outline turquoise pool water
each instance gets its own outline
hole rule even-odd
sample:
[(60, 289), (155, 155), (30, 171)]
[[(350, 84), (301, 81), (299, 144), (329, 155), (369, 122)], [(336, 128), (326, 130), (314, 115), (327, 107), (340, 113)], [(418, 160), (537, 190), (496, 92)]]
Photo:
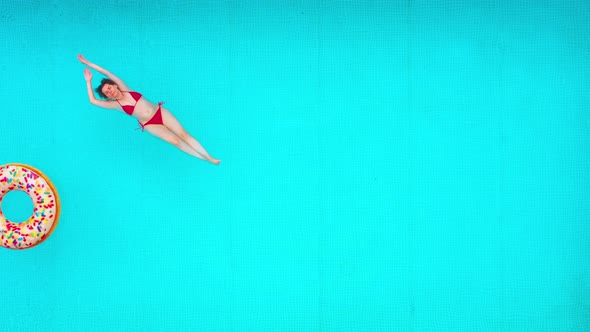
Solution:
[[(15, 162), (33, 165), (48, 174), (60, 193), (63, 211), (56, 231), (44, 244), (26, 251), (0, 250), (3, 314), (0, 331), (588, 331), (590, 327), (590, 3), (586, 1), (259, 1), (8, 1), (1, 1), (0, 66), (3, 70), (0, 164)], [(221, 164), (219, 168), (191, 157), (135, 128), (137, 123), (125, 114), (97, 108), (88, 103), (78, 52), (116, 74), (152, 101), (162, 101)]]

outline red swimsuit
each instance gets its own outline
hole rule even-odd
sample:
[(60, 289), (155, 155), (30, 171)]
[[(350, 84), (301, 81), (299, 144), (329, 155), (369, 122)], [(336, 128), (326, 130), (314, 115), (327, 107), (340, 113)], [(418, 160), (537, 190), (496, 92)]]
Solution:
[[(138, 121), (143, 131), (145, 126), (152, 125), (163, 125), (163, 121), (162, 117), (161, 106), (164, 102), (158, 102), (158, 108), (154, 115), (144, 124)], [(133, 114), (135, 107), (137, 103), (142, 97), (141, 93), (130, 91), (120, 91), (123, 92), (128, 92), (132, 97), (135, 101), (135, 105), (122, 105), (117, 101), (120, 105), (125, 113), (131, 116)]]

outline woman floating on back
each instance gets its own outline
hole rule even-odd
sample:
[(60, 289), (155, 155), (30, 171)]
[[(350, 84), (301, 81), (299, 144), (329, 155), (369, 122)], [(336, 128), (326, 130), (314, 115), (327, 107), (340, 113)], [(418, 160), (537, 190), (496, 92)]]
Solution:
[[(188, 133), (170, 111), (162, 106), (163, 102), (156, 104), (149, 101), (138, 92), (131, 91), (125, 83), (119, 78), (103, 68), (85, 59), (83, 55), (78, 55), (78, 60), (89, 67), (84, 68), (84, 75), (86, 82), (89, 100), (94, 105), (108, 109), (115, 109), (137, 118), (142, 129), (159, 138), (175, 146), (189, 155), (208, 161), (216, 165), (222, 161), (212, 157), (203, 147), (199, 142)], [(92, 87), (92, 73), (89, 68), (92, 68), (109, 78), (102, 80), (100, 85), (95, 89), (99, 96), (108, 100), (100, 100), (95, 97)]]

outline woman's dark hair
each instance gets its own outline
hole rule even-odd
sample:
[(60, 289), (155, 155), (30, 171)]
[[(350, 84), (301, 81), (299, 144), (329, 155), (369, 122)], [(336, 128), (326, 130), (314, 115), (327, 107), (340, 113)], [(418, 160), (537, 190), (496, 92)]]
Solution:
[(106, 99), (108, 99), (106, 95), (102, 92), (102, 89), (105, 84), (116, 85), (115, 82), (110, 79), (106, 78), (105, 78), (103, 79), (102, 79), (100, 84), (95, 90), (101, 98)]

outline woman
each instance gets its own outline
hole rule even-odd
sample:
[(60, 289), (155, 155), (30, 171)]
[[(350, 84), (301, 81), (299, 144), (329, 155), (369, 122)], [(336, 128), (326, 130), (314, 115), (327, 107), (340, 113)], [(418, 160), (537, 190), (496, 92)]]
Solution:
[[(137, 92), (131, 91), (125, 83), (119, 78), (103, 68), (89, 61), (82, 55), (78, 55), (79, 61), (88, 66), (84, 71), (84, 75), (86, 82), (89, 100), (94, 105), (104, 108), (122, 111), (131, 116), (137, 118), (142, 129), (159, 138), (175, 146), (181, 150), (193, 156), (210, 162), (216, 165), (220, 164), (220, 160), (211, 157), (198, 141), (187, 132), (169, 110), (161, 106), (164, 102), (161, 102), (156, 105), (149, 101)], [(92, 78), (92, 73), (88, 67), (92, 68), (109, 78), (103, 79), (100, 85), (96, 88), (96, 92), (103, 98), (108, 100), (98, 100), (94, 95), (91, 82)]]

